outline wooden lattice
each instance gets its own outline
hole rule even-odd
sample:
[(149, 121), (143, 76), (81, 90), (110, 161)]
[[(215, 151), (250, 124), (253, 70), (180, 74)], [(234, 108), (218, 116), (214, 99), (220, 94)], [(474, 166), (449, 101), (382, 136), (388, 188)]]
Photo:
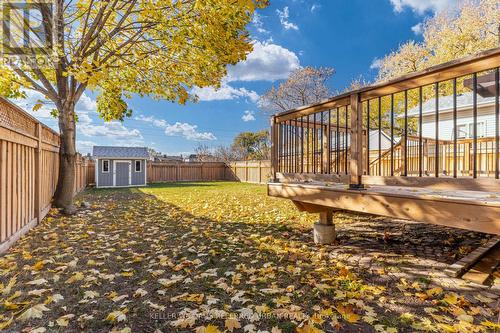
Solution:
[(47, 142), (58, 146), (59, 144), (59, 135), (58, 135), (55, 133), (49, 128), (44, 125), (42, 125), (42, 140), (45, 142)]
[(36, 127), (38, 122), (21, 110), (17, 108), (12, 105), (7, 101), (3, 99), (0, 99), (0, 125), (5, 125), (16, 130), (31, 136), (37, 136)]

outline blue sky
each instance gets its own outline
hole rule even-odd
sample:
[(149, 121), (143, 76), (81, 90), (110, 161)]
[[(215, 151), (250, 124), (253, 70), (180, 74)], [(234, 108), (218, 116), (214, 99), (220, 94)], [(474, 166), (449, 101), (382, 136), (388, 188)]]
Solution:
[[(337, 71), (329, 83), (332, 91), (341, 90), (350, 83), (352, 79), (361, 75), (370, 80), (377, 74), (376, 60), (397, 48), (399, 44), (410, 39), (421, 40), (418, 24), (434, 12), (454, 3), (453, 0), (272, 0), (268, 8), (258, 11), (249, 27), (254, 44), (254, 50), (245, 61), (229, 68), (220, 91), (210, 88), (194, 89), (201, 101), (182, 106), (166, 101), (156, 101), (149, 98), (134, 97), (129, 103), (134, 112), (132, 117), (122, 122), (103, 123), (95, 111), (95, 94), (87, 91), (77, 106), (79, 117), (77, 136), (77, 149), (83, 153), (90, 152), (93, 145), (134, 145), (147, 146), (170, 155), (193, 153), (195, 147), (202, 144), (212, 147), (230, 144), (237, 134), (244, 131), (253, 131), (268, 128), (269, 118), (260, 112), (257, 103), (258, 97), (273, 85), (277, 85), (293, 71), (301, 66), (331, 66)], [(57, 130), (57, 121), (49, 116), (51, 106), (47, 105), (32, 114), (46, 124)], [(30, 92), (27, 100), (15, 102), (26, 110), (30, 110), (41, 96)]]

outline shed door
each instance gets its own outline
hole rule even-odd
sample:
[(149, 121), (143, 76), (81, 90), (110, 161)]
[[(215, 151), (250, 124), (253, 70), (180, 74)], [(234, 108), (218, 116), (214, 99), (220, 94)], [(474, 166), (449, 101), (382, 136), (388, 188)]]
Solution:
[(116, 180), (115, 185), (118, 186), (129, 186), (130, 184), (130, 162), (122, 162), (116, 161), (115, 164), (115, 174)]

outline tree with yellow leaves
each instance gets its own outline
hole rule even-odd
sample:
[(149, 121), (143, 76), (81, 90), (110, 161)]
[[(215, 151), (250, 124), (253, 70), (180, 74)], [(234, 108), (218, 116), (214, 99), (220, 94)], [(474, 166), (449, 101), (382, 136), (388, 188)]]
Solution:
[[(30, 18), (14, 16), (20, 9), (3, 5), (3, 21), (10, 24), (7, 33), (14, 35), (16, 22), (19, 33), (3, 45), (3, 62), (0, 66), (0, 94), (7, 97), (21, 97), (26, 89), (38, 91), (55, 104), (61, 138), (59, 179), (54, 202), (68, 213), (74, 212), (72, 201), (75, 172), (75, 133), (77, 118), (74, 107), (86, 89), (94, 91), (98, 94), (97, 103), (98, 113), (106, 121), (121, 120), (132, 113), (126, 102), (133, 94), (174, 101), (182, 104), (195, 97), (189, 95), (190, 87), (219, 86), (228, 64), (235, 64), (245, 58), (253, 47), (245, 26), (251, 21), (254, 11), (267, 5), (267, 0), (80, 0), (73, 1), (56, 0), (51, 1), (30, 1), (25, 5), (39, 12), (39, 27), (31, 27)], [(27, 33), (39, 37), (43, 47), (18, 47), (17, 43)]]
[[(453, 10), (447, 10), (437, 13), (422, 24), (423, 36), (423, 42), (418, 42), (411, 40), (400, 45), (398, 49), (381, 59), (377, 82), (384, 82), (414, 72), (463, 57), (476, 54), (482, 51), (500, 46), (500, 2), (496, 0), (467, 0), (462, 2)], [(391, 106), (390, 97), (382, 98), (381, 108), (382, 118), (382, 128), (389, 128), (389, 122)], [(407, 92), (408, 109), (414, 107), (419, 103), (419, 91), (414, 89)], [(404, 96), (402, 92), (394, 95), (395, 114), (401, 114), (403, 110)], [(439, 94), (444, 96), (453, 93), (451, 80), (439, 83)], [(422, 89), (422, 99), (426, 101), (436, 96), (433, 87), (427, 86)], [(378, 126), (378, 107), (377, 103), (372, 103), (372, 126)], [(396, 134), (400, 135), (403, 129), (402, 118), (397, 118), (396, 123)], [(409, 128), (410, 134), (415, 134), (416, 126), (415, 119), (410, 119)], [(462, 93), (467, 89), (463, 84), (457, 84), (457, 92)], [(459, 82), (463, 83), (463, 78), (459, 78)]]
[(416, 71), (446, 62), (500, 46), (500, 2), (496, 0), (484, 0), (474, 1), (468, 0), (463, 2), (453, 11), (448, 10), (438, 13), (423, 23), (423, 40), (420, 44), (412, 40), (403, 44), (399, 48), (382, 59), (377, 81), (386, 81)]

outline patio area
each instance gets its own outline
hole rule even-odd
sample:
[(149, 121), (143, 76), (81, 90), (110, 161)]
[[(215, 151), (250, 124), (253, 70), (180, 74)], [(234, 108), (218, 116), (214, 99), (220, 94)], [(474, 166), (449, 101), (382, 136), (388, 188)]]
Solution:
[(336, 213), (337, 245), (315, 246), (310, 225), (317, 219), (316, 215), (298, 212), (290, 201), (266, 196), (266, 186), (226, 182), (158, 184), (139, 189), (117, 189), (87, 190), (77, 197), (80, 208), (76, 217), (63, 217), (54, 210), (0, 259), (1, 286), (0, 330), (10, 332), (80, 331), (99, 332), (273, 332), (489, 332), (498, 330), (498, 290), (447, 277), (443, 272), (446, 267), (488, 241), (490, 236), (475, 232), (419, 223), (409, 223), (383, 217)]

